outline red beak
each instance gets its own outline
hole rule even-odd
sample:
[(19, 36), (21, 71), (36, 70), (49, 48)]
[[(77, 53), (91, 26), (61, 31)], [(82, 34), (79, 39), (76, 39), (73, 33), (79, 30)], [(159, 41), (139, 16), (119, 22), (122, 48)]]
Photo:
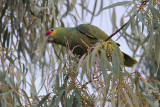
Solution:
[(46, 36), (49, 36), (51, 33), (49, 29), (46, 33)]

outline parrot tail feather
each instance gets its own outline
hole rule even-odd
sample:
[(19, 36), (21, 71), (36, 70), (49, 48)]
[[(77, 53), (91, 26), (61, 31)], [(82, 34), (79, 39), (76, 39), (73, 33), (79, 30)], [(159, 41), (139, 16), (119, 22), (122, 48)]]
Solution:
[(124, 65), (127, 67), (133, 67), (136, 63), (137, 65), (137, 60), (136, 60), (130, 56), (122, 52), (124, 56)]

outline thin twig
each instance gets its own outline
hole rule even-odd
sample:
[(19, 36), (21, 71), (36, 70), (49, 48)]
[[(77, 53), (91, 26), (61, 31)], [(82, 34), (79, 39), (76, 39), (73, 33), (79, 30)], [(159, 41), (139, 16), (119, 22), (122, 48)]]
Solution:
[(109, 40), (110, 39), (122, 29), (126, 26), (128, 22), (126, 22), (123, 26), (110, 36), (106, 39), (105, 38), (105, 42)]

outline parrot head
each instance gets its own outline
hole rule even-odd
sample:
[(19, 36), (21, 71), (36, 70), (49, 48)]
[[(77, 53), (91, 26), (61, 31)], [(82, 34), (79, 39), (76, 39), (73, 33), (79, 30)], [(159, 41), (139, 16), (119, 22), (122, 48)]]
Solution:
[(46, 33), (47, 38), (48, 36), (48, 42), (49, 42), (53, 43), (54, 41), (54, 37), (56, 34), (57, 30), (53, 28), (49, 29)]

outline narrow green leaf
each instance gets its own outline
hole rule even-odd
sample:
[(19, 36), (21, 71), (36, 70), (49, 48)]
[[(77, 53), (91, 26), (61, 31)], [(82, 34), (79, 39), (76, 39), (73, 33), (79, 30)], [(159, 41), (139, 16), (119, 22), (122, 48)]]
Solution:
[(122, 17), (120, 21), (120, 25), (123, 26), (124, 24), (124, 17)]
[(160, 65), (160, 45), (159, 47), (160, 40), (160, 36), (157, 34), (154, 35), (155, 39), (155, 42), (156, 40), (155, 45), (155, 59), (157, 63), (157, 65)]
[(79, 94), (76, 92), (75, 91), (75, 95), (78, 101), (78, 107), (81, 107), (81, 102)]
[(42, 106), (43, 102), (44, 104), (48, 98), (49, 97), (51, 93), (49, 93), (44, 97), (42, 99), (37, 106), (38, 107)]
[(59, 92), (58, 97), (56, 103), (57, 104), (58, 104), (63, 95), (65, 91), (65, 89), (63, 89)]
[(112, 73), (116, 75), (117, 76), (119, 71), (119, 67), (117, 57), (112, 51), (112, 61), (113, 69)]
[(111, 65), (106, 55), (106, 52), (104, 50), (100, 50), (101, 52), (102, 57), (103, 55), (103, 60), (105, 61), (107, 69), (110, 71), (112, 71), (113, 70)]
[(110, 86), (110, 82), (112, 78), (112, 73), (110, 73), (107, 77), (106, 81), (105, 84), (106, 82), (105, 88), (106, 86), (106, 94), (107, 96), (108, 92)]
[(128, 21), (126, 26), (122, 29), (122, 33), (121, 34), (116, 40), (117, 40), (126, 33), (126, 31), (131, 23), (131, 19), (130, 17), (129, 21)]
[(95, 11), (97, 6), (97, 0), (95, 0), (94, 6), (91, 19), (90, 22), (91, 24), (93, 20), (95, 15)]
[(111, 101), (112, 107), (116, 107), (116, 103), (115, 92), (115, 87), (116, 89), (115, 85), (113, 86), (111, 92), (112, 90), (112, 94)]
[(160, 14), (159, 10), (158, 10), (151, 6), (152, 7), (149, 7), (154, 16), (155, 17), (160, 18)]
[(122, 64), (122, 57), (119, 49), (115, 42), (111, 42), (111, 43), (114, 48), (114, 52), (112, 52), (112, 58), (113, 70), (116, 75), (121, 76), (119, 75), (120, 71), (120, 68)]
[(124, 94), (128, 102), (131, 107), (134, 107), (131, 100), (125, 90), (124, 93)]
[(150, 105), (150, 107), (156, 107), (154, 103), (154, 98), (150, 96), (144, 95), (144, 96)]
[(96, 57), (97, 52), (98, 54), (98, 50), (100, 46), (101, 45), (97, 45), (92, 52), (91, 59), (91, 61), (90, 65), (93, 66), (94, 61)]
[(86, 55), (87, 54), (83, 55), (79, 61), (78, 68), (77, 66), (77, 71), (81, 69), (79, 69), (80, 67), (81, 65), (82, 67), (82, 72), (80, 78), (82, 81), (83, 79), (83, 77), (86, 72), (86, 58), (85, 60)]
[(118, 59), (118, 63), (119, 67), (121, 67), (119, 66), (123, 64), (122, 57), (122, 53), (119, 48), (115, 42), (111, 42), (111, 43), (113, 46), (115, 50), (115, 54), (118, 58), (116, 59)]
[(51, 103), (49, 107), (54, 107), (56, 99), (57, 96), (55, 94), (52, 99)]
[(137, 8), (137, 4), (135, 4), (133, 8), (127, 13), (127, 16), (131, 16), (132, 12), (134, 15), (134, 11), (135, 12)]
[(23, 89), (20, 90), (24, 93), (25, 97), (29, 103), (30, 105), (31, 103), (27, 94)]
[(134, 84), (135, 80), (133, 79), (132, 75), (125, 70), (124, 74), (129, 77), (129, 78), (131, 82), (131, 84)]
[(148, 23), (147, 25), (145, 21), (144, 22), (144, 17), (141, 12), (140, 14), (139, 12), (138, 17), (141, 22), (142, 22), (142, 26), (145, 25), (148, 27)]
[(90, 54), (88, 54), (86, 60), (86, 65), (88, 71), (90, 68)]
[(144, 24), (142, 24), (142, 34), (144, 30)]
[(29, 107), (37, 107), (38, 104), (33, 104)]
[(5, 48), (6, 47), (5, 44), (8, 38), (8, 28), (7, 28), (4, 33), (2, 46), (3, 47)]
[(135, 94), (134, 92), (133, 94), (133, 88), (132, 90), (128, 84), (124, 85), (126, 86), (133, 99), (134, 103), (136, 107), (139, 107), (140, 104), (139, 99)]
[(26, 78), (24, 74), (21, 69), (16, 66), (14, 67), (17, 69), (18, 73), (22, 75), (23, 76), (23, 80), (26, 81), (25, 78)]
[(101, 10), (102, 11), (108, 9), (113, 8), (117, 6), (120, 6), (129, 4), (131, 1), (125, 1), (123, 2), (118, 2), (106, 7)]
[(13, 64), (14, 64), (14, 60), (10, 57), (7, 55), (6, 54), (6, 58)]
[(112, 31), (114, 32), (117, 27), (116, 24), (116, 15), (115, 8), (113, 8), (112, 17), (111, 19), (112, 23)]
[(0, 72), (0, 80), (1, 82), (5, 80), (6, 74), (8, 72), (4, 71), (2, 72)]
[(74, 8), (75, 8), (76, 2), (77, 4), (77, 0), (72, 0), (71, 7)]
[(106, 67), (106, 63), (104, 59), (106, 58), (103, 58), (107, 55), (103, 52), (105, 51), (100, 51), (104, 54), (101, 55), (101, 62), (100, 62), (103, 76), (105, 84), (106, 82), (106, 74), (107, 70)]
[(75, 97), (74, 93), (74, 91), (70, 97), (70, 99), (68, 103), (67, 101), (68, 106), (67, 104), (68, 107), (72, 107), (74, 100), (74, 95)]
[(147, 36), (142, 43), (143, 44), (148, 41), (148, 40), (150, 37), (150, 31)]
[(78, 18), (82, 20), (82, 19), (79, 14), (79, 10), (78, 12), (76, 7), (74, 8), (76, 13), (76, 14)]

